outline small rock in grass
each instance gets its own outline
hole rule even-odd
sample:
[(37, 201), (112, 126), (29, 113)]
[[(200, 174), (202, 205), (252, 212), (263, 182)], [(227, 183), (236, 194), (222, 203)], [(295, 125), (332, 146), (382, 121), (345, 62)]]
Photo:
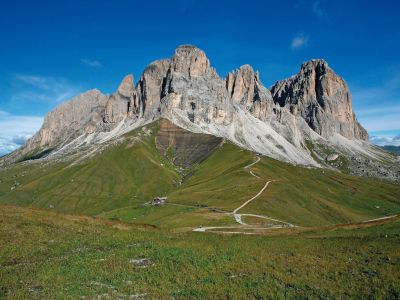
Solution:
[(147, 258), (143, 258), (139, 259), (131, 259), (130, 258), (129, 263), (134, 265), (136, 267), (141, 268), (145, 268), (154, 264), (154, 263), (151, 259)]

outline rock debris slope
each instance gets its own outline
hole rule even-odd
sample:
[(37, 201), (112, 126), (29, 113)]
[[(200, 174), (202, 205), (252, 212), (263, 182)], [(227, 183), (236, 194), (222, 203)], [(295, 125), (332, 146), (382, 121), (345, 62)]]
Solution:
[(177, 126), (194, 133), (204, 133), (227, 139), (242, 147), (277, 159), (296, 164), (344, 169), (356, 174), (395, 178), (399, 176), (398, 168), (393, 168), (393, 160), (384, 152), (369, 144), (366, 130), (359, 124), (353, 111), (350, 92), (344, 80), (337, 75), (324, 60), (312, 60), (303, 64), (299, 73), (272, 86), (270, 90), (263, 85), (258, 74), (249, 65), (245, 65), (227, 75), (225, 79), (219, 76), (202, 50), (190, 45), (184, 45), (177, 48), (172, 58), (155, 61), (146, 68), (135, 86), (132, 74), (126, 76), (114, 94), (105, 95), (96, 90), (86, 92), (58, 106), (46, 116), (43, 126), (23, 147), (3, 159), (3, 164), (31, 157), (39, 157), (43, 152), (49, 158), (66, 155), (70, 152), (100, 144), (120, 136), (133, 129), (161, 118), (167, 119)]

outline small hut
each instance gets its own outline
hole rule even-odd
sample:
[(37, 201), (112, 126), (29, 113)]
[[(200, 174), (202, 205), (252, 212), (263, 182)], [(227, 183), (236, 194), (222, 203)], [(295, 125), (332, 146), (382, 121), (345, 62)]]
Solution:
[(154, 199), (153, 197), (152, 204), (153, 206), (157, 206), (164, 205), (166, 203), (167, 199), (167, 197), (155, 197)]

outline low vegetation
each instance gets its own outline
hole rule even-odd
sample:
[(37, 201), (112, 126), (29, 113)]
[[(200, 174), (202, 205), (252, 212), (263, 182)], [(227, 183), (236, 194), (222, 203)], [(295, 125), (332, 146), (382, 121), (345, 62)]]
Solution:
[(400, 255), (398, 248), (400, 241), (400, 218), (379, 222), (367, 226), (362, 224), (344, 227), (316, 228), (306, 231), (292, 229), (280, 234), (276, 230), (265, 236), (253, 236), (192, 233), (176, 233), (165, 230), (97, 218), (68, 215), (36, 209), (7, 206), (0, 206), (0, 298), (11, 299), (158, 299), (310, 299), (350, 298), (355, 299), (398, 299), (400, 295)]

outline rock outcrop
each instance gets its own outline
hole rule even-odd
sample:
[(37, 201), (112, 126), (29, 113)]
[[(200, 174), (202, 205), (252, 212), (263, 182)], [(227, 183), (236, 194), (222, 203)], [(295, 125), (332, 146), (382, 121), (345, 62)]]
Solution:
[(66, 144), (81, 135), (94, 133), (102, 121), (102, 117), (107, 103), (108, 97), (97, 90), (91, 90), (77, 96), (71, 100), (63, 103), (58, 106), (46, 115), (44, 122), (41, 128), (33, 137), (28, 140), (26, 144), (22, 149), (22, 155), (33, 152), (43, 151), (56, 148)]
[(109, 97), (105, 110), (103, 119), (104, 123), (109, 124), (113, 124), (121, 122), (125, 118), (129, 115), (131, 115), (138, 112), (138, 105), (135, 100), (136, 100), (134, 89), (133, 75), (127, 75), (123, 80), (115, 93)]
[(288, 108), (292, 114), (301, 116), (313, 130), (323, 137), (329, 137), (335, 132), (347, 138), (352, 139), (368, 140), (368, 135), (366, 131), (358, 122), (353, 111), (351, 97), (348, 87), (344, 80), (337, 75), (335, 73), (323, 59), (308, 61), (302, 65), (299, 73), (287, 79), (277, 82), (271, 89), (272, 94), (274, 101), (282, 107)]
[(188, 118), (193, 122), (202, 122), (220, 124), (229, 124), (232, 120), (233, 106), (228, 96), (224, 81), (219, 77), (214, 68), (211, 67), (208, 59), (203, 51), (193, 46), (185, 45), (176, 49), (175, 54), (172, 58), (170, 67), (167, 74), (163, 88), (161, 101), (162, 103), (161, 112), (168, 115), (174, 110), (178, 109), (186, 113)]
[(226, 79), (226, 87), (230, 97), (234, 103), (238, 104), (246, 110), (251, 112), (257, 119), (265, 120), (267, 116), (273, 114), (273, 99), (270, 92), (260, 81), (258, 73), (255, 73), (250, 65), (243, 65), (237, 70), (231, 73), (229, 73)]
[(171, 63), (169, 59), (162, 59), (164, 60), (159, 60), (152, 63), (145, 69), (136, 87), (136, 96), (139, 116), (145, 119), (153, 119), (159, 115), (160, 102), (162, 97), (162, 93), (164, 82), (166, 78)]

